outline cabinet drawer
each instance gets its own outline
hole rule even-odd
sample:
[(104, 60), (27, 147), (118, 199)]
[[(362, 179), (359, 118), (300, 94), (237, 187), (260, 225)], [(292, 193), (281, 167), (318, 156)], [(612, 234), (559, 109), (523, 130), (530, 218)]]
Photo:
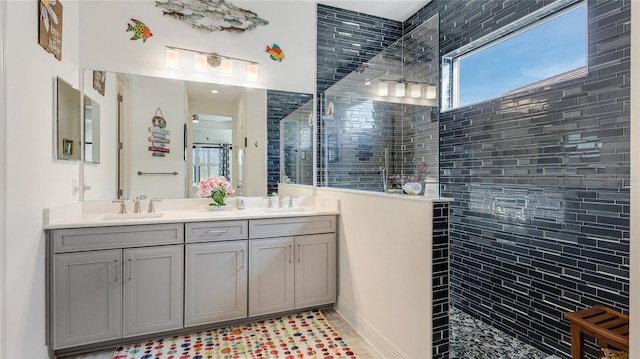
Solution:
[(248, 239), (248, 223), (245, 219), (238, 221), (229, 221), (211, 222), (189, 223), (186, 224), (186, 242), (221, 241), (229, 240)]
[(328, 216), (304, 217), (285, 218), (263, 219), (250, 220), (249, 225), (249, 230), (250, 238), (263, 238), (284, 236), (335, 232), (336, 224), (336, 217), (332, 215)]
[(128, 226), (104, 227), (53, 230), (54, 248), (55, 253), (82, 251), (89, 250), (121, 248), (125, 248), (154, 245), (175, 244), (179, 244), (184, 242), (184, 232), (182, 223), (176, 224), (163, 224)]

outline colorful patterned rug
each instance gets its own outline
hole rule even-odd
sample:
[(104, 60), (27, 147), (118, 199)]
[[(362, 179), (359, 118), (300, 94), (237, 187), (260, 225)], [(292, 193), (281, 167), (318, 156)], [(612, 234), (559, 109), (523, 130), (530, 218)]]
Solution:
[(203, 359), (214, 358), (219, 359), (270, 358), (287, 359), (302, 358), (335, 359), (350, 358), (357, 359), (356, 355), (329, 324), (319, 311), (309, 311), (304, 313), (241, 325), (199, 332), (187, 335), (170, 337), (117, 347), (113, 355), (113, 359)]

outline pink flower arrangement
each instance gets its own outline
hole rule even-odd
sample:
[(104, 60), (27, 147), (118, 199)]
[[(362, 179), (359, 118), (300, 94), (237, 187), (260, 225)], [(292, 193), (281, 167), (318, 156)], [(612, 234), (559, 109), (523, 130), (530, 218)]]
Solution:
[(212, 206), (222, 206), (226, 205), (225, 201), (227, 196), (233, 195), (234, 189), (228, 181), (225, 176), (218, 176), (216, 177), (210, 177), (204, 180), (199, 183), (199, 188), (197, 194), (202, 197), (212, 197), (213, 202), (208, 205)]

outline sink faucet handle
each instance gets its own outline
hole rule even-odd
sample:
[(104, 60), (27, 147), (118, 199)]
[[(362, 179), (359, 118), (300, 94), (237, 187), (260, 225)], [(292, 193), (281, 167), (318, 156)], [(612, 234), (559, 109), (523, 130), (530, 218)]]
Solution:
[(279, 200), (278, 204), (278, 208), (283, 208), (283, 202), (285, 197), (287, 197), (287, 195), (279, 195), (278, 198)]
[(133, 199), (134, 205), (134, 209), (133, 213), (141, 213), (140, 206), (140, 201), (145, 198), (146, 198), (146, 195), (141, 195), (143, 196), (136, 197)]
[(125, 201), (123, 200), (115, 200), (111, 202), (114, 203), (118, 203), (120, 204), (119, 209), (119, 214), (125, 214), (127, 213)]
[(151, 198), (149, 202), (148, 213), (155, 213), (155, 208), (154, 204), (157, 202), (161, 202), (161, 199), (155, 198)]
[(264, 197), (261, 198), (266, 199), (268, 200), (267, 207), (268, 208), (272, 208), (272, 196), (268, 195)]
[(296, 196), (290, 195), (289, 198), (289, 203), (288, 207), (291, 208), (293, 207), (293, 201), (294, 203), (293, 199), (295, 198), (298, 198), (298, 196)]

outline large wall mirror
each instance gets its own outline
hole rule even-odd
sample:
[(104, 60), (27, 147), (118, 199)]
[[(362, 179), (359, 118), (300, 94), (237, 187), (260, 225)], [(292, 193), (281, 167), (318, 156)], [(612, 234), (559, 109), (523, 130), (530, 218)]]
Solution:
[(57, 130), (56, 147), (57, 158), (64, 160), (81, 160), (81, 113), (80, 109), (81, 103), (81, 94), (79, 90), (71, 86), (70, 84), (58, 77), (56, 80), (56, 124)]
[[(84, 167), (85, 186), (92, 186), (85, 194), (84, 200), (121, 198), (128, 199), (143, 195), (149, 198), (182, 198), (197, 197), (197, 182), (211, 176), (225, 175), (246, 196), (263, 196), (273, 191), (286, 173), (281, 170), (281, 126), (286, 126), (291, 133), (295, 127), (287, 124), (305, 118), (306, 127), (296, 126), (300, 133), (287, 152), (288, 169), (297, 172), (286, 176), (303, 184), (313, 184), (313, 176), (306, 173), (303, 168), (312, 168), (313, 158), (311, 142), (313, 133), (313, 95), (145, 76), (107, 72), (104, 94), (97, 109), (101, 132), (97, 134), (100, 145), (100, 166), (87, 162)], [(85, 78), (91, 78), (92, 70), (85, 70)], [(92, 91), (85, 81), (85, 93)], [(296, 134), (287, 133), (286, 138), (295, 138)]]
[(100, 105), (96, 101), (85, 95), (84, 98), (84, 136), (85, 162), (100, 163)]

